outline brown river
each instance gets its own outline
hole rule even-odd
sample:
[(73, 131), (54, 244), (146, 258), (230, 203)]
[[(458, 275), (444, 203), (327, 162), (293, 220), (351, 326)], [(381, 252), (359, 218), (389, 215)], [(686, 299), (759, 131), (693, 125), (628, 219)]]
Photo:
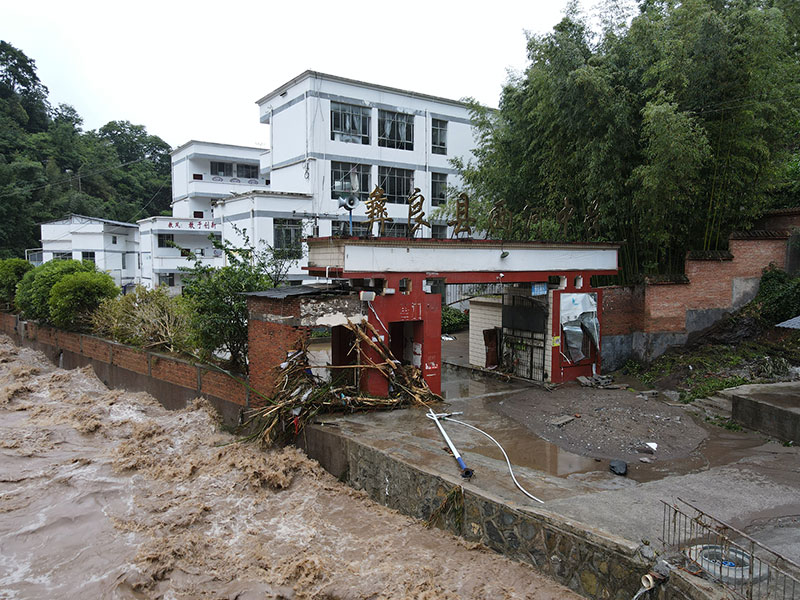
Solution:
[(108, 390), (89, 368), (67, 371), (56, 368), (41, 354), (15, 345), (0, 335), (0, 599), (92, 599), (96, 598), (355, 599), (579, 599), (577, 595), (526, 567), (381, 506), (334, 479), (296, 448), (266, 451), (240, 443), (219, 428), (214, 412), (201, 400), (183, 411), (166, 411), (148, 394)]

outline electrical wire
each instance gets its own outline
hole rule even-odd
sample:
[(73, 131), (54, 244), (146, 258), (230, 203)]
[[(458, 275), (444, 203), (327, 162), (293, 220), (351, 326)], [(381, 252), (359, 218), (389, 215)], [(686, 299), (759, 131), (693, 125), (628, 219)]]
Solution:
[[(517, 480), (514, 474), (510, 460), (506, 452), (498, 441), (486, 432), (470, 424), (450, 417), (445, 416), (441, 419), (456, 423), (474, 430), (480, 433), (492, 441), (500, 449), (504, 456), (512, 479), (517, 488), (530, 498), (540, 503), (544, 504), (544, 501), (534, 496), (527, 491), (522, 486)], [(427, 418), (432, 418), (429, 414)]]

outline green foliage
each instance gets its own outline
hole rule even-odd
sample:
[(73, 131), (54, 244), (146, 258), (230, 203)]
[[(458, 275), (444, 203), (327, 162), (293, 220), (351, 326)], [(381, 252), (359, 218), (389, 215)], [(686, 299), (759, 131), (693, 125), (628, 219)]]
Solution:
[(49, 303), (51, 290), (63, 277), (78, 272), (95, 272), (95, 263), (72, 260), (53, 260), (45, 263), (27, 272), (18, 285), (15, 300), (17, 307), (26, 319), (50, 321), (50, 307)]
[(207, 359), (218, 353), (227, 354), (232, 368), (241, 372), (247, 372), (248, 323), (247, 299), (242, 293), (263, 290), (280, 285), (298, 256), (297, 249), (275, 249), (262, 243), (259, 248), (252, 244), (244, 231), (236, 230), (243, 243), (235, 249), (227, 239), (224, 244), (210, 236), (212, 243), (225, 254), (228, 266), (216, 269), (205, 266), (198, 259), (193, 268), (185, 270), (182, 276), (183, 284), (183, 295), (189, 300), (192, 312), (192, 325), (196, 333), (198, 347)]
[(770, 264), (763, 272), (758, 293), (754, 302), (760, 318), (770, 326), (796, 316), (800, 315), (800, 278), (792, 278), (784, 271)]
[(170, 296), (165, 286), (150, 290), (137, 285), (136, 288), (124, 295), (104, 300), (92, 315), (92, 331), (99, 336), (109, 338), (121, 343), (151, 350), (192, 353), (194, 349), (194, 339), (188, 302), (182, 296)]
[(104, 272), (92, 271), (80, 271), (63, 276), (51, 288), (48, 302), (51, 322), (58, 327), (70, 330), (85, 330), (90, 323), (92, 314), (104, 300), (118, 296), (119, 290), (110, 275)]
[(14, 258), (0, 260), (0, 302), (13, 306), (17, 285), (21, 280), (25, 273), (33, 269), (33, 265), (24, 259)]
[(463, 330), (469, 326), (469, 315), (461, 311), (450, 306), (442, 306), (441, 329), (442, 333), (452, 333)]
[[(687, 249), (711, 250), (724, 248), (731, 230), (746, 229), (767, 207), (787, 202), (792, 189), (799, 189), (797, 133), (800, 120), (800, 58), (796, 2), (717, 2), (710, 0), (641, 3), (639, 13), (629, 20), (615, 0), (604, 3), (603, 30), (595, 35), (573, 3), (550, 33), (528, 39), (529, 68), (506, 83), (497, 112), (473, 103), (473, 118), (477, 128), (475, 158), (467, 163), (457, 161), (478, 227), (505, 239), (551, 239), (563, 241), (626, 241), (619, 256), (623, 280), (634, 280), (643, 273), (680, 273)], [(441, 212), (453, 214), (452, 202)]]
[(112, 121), (96, 131), (82, 131), (83, 121), (73, 107), (63, 104), (53, 108), (48, 101), (48, 90), (38, 79), (34, 62), (20, 50), (5, 42), (0, 42), (0, 257), (22, 256), (23, 249), (40, 246), (38, 223), (73, 213), (129, 221), (157, 214), (169, 207), (171, 197), (169, 147), (162, 139), (147, 133), (144, 127), (124, 121)]
[(680, 394), (680, 398), (682, 402), (689, 403), (696, 399), (710, 397), (721, 390), (750, 383), (749, 379), (739, 376), (723, 377), (707, 376), (702, 378), (693, 378), (690, 382), (690, 388)]

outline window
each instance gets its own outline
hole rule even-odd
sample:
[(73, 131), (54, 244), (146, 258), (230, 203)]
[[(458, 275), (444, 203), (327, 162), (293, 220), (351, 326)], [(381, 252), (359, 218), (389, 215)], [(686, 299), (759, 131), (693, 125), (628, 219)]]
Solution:
[(407, 223), (403, 222), (400, 223), (394, 222), (390, 223), (385, 223), (383, 237), (395, 237), (402, 238), (408, 236), (408, 227)]
[(432, 225), (431, 237), (435, 239), (447, 239), (447, 225)]
[(379, 110), (378, 137), (378, 145), (383, 147), (400, 149), (405, 150), (413, 150), (413, 140), (414, 116), (410, 114), (399, 113), (381, 110)]
[(273, 245), (275, 249), (284, 251), (281, 255), (285, 258), (298, 259), (302, 257), (302, 248), (301, 244), (302, 238), (302, 221), (298, 219), (276, 219), (274, 221), (274, 243)]
[(157, 240), (157, 246), (160, 248), (165, 248), (172, 247), (174, 243), (174, 234), (169, 234), (159, 233)]
[(230, 163), (211, 161), (210, 166), (211, 175), (214, 176), (228, 177), (232, 177), (233, 169), (233, 165), (234, 164)]
[(81, 259), (84, 261), (95, 263), (95, 252), (93, 251), (83, 251), (81, 254)]
[(447, 174), (432, 172), (431, 177), (431, 206), (439, 206), (445, 204), (446, 200)]
[(112, 235), (111, 242), (114, 245), (118, 244), (117, 243), (117, 237), (116, 235)]
[(123, 252), (121, 255), (121, 268), (122, 270), (126, 270), (127, 266), (127, 261), (126, 254)]
[(432, 153), (444, 155), (447, 153), (447, 120), (432, 119), (432, 147), (431, 149)]
[(360, 200), (366, 200), (370, 191), (370, 166), (359, 164), (339, 162), (331, 161), (331, 195), (333, 199), (337, 199), (342, 196), (347, 196), (353, 193), (353, 189), (357, 186), (358, 190), (357, 195)]
[[(350, 237), (349, 220), (336, 220), (332, 222), (332, 235), (337, 236)], [(362, 221), (357, 221), (353, 220), (353, 236), (360, 237), (369, 236), (371, 232), (368, 222)]]
[(331, 140), (353, 143), (358, 143), (368, 145), (370, 142), (370, 127), (371, 109), (363, 107), (331, 102)]
[(386, 199), (388, 203), (406, 204), (409, 196), (414, 187), (414, 171), (388, 167), (379, 167), (379, 184), (384, 190)]
[(68, 251), (53, 251), (53, 260), (72, 260), (72, 252)]
[(258, 178), (258, 171), (259, 169), (257, 165), (241, 164), (237, 164), (236, 169), (237, 177), (251, 179)]
[(159, 273), (157, 277), (158, 285), (165, 285), (170, 287), (174, 287), (175, 283), (175, 273)]
[(204, 217), (204, 212), (202, 211), (193, 211), (193, 218), (199, 219), (203, 219)]
[(201, 181), (203, 180), (203, 176), (204, 175), (195, 173), (192, 177), (194, 181), (195, 180), (199, 180)]

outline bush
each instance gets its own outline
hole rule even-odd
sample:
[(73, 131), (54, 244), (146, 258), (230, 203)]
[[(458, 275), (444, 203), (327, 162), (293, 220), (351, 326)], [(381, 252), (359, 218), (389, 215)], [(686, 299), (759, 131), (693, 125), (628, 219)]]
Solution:
[(164, 286), (150, 291), (141, 286), (137, 286), (134, 290), (125, 295), (103, 301), (92, 316), (92, 329), (95, 334), (112, 339), (118, 342), (143, 348), (171, 352), (193, 352), (194, 348), (190, 316), (186, 301), (182, 296), (171, 297)]
[(784, 271), (770, 264), (763, 272), (758, 293), (755, 300), (759, 307), (759, 317), (768, 324), (772, 325), (794, 317), (800, 315), (800, 278), (792, 278)]
[(469, 315), (450, 306), (443, 306), (442, 308), (441, 329), (442, 333), (453, 333), (467, 328), (469, 324)]
[(118, 296), (119, 290), (108, 273), (93, 271), (91, 272), (77, 272), (63, 276), (58, 282), (53, 285), (50, 292), (49, 305), (50, 319), (56, 326), (66, 329), (79, 330), (87, 328), (91, 320), (92, 313), (96, 310), (103, 300)]
[(70, 260), (54, 260), (45, 263), (25, 273), (17, 288), (15, 303), (17, 307), (27, 319), (50, 321), (50, 310), (49, 301), (52, 287), (64, 277), (77, 272), (95, 272), (95, 263)]
[(10, 305), (14, 303), (17, 285), (26, 273), (34, 268), (32, 264), (25, 260), (17, 258), (8, 258), (10, 259), (0, 260), (0, 302)]

